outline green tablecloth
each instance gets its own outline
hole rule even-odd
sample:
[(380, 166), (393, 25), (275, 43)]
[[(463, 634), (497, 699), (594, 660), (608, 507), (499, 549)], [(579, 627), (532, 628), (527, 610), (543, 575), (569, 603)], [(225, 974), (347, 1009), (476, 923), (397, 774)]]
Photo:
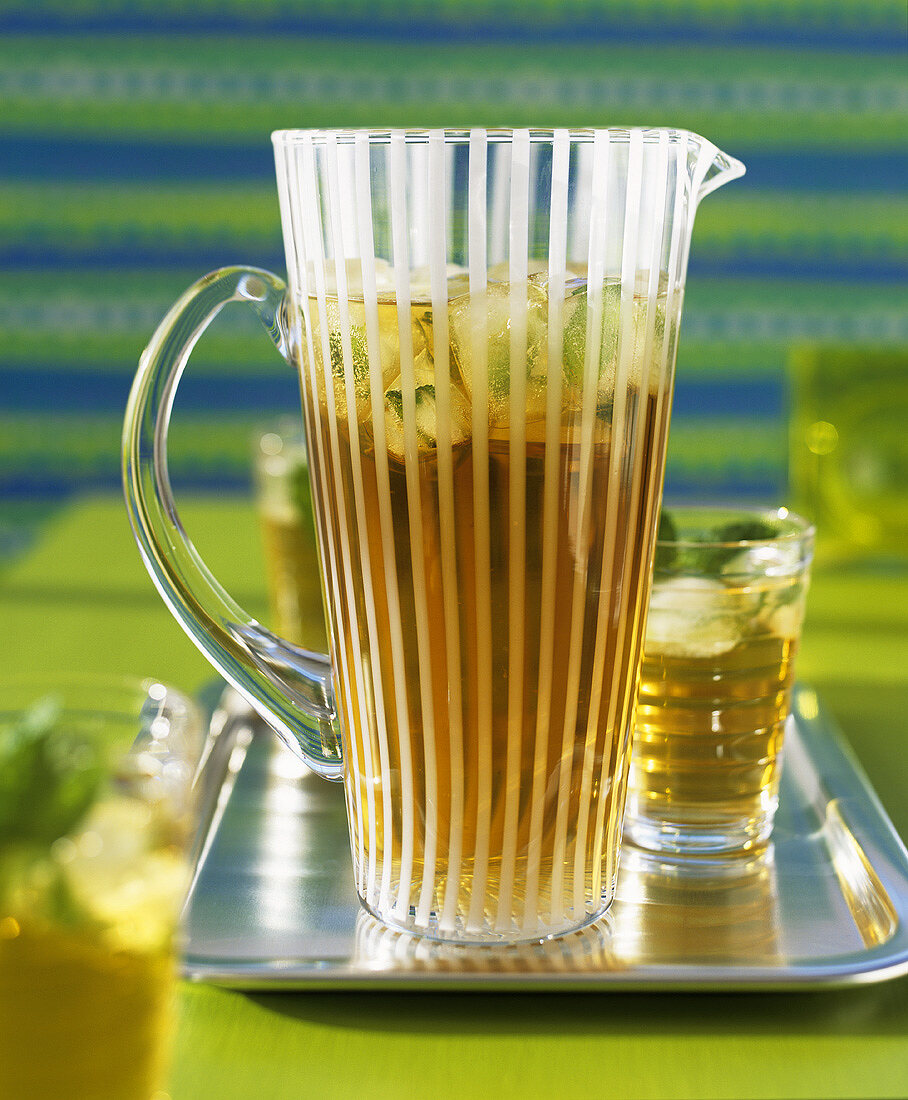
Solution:
[[(455, 994), (331, 993), (242, 995), (200, 986), (182, 986), (171, 1100), (325, 1097), (569, 1097), (901, 1097), (908, 1093), (908, 978), (873, 986), (815, 993), (734, 995), (652, 994)], [(155, 592), (141, 564), (120, 500), (112, 496), (75, 504), (53, 522), (27, 556), (6, 566), (0, 577), (3, 667), (10, 672), (38, 669), (153, 675), (193, 691), (212, 678), (211, 669), (181, 632)], [(800, 669), (846, 732), (901, 835), (908, 835), (908, 759), (905, 752), (908, 637), (908, 582), (903, 572), (865, 569), (816, 573)], [(199, 549), (228, 590), (255, 615), (266, 616), (259, 537), (251, 506), (242, 500), (185, 500), (181, 517)]]

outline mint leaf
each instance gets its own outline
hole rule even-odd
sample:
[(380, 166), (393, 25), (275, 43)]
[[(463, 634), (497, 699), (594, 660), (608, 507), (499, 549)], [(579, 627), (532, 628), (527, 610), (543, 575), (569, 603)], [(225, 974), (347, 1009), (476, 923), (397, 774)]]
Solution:
[(388, 390), (385, 394), (385, 402), (396, 414), (399, 419), (403, 420), (403, 405), (402, 392), (398, 390)]
[(686, 528), (679, 542), (679, 534), (673, 516), (664, 508), (660, 513), (654, 564), (656, 570), (708, 576), (718, 576), (726, 564), (742, 552), (741, 543), (772, 541), (778, 534), (771, 525), (758, 519), (734, 521), (717, 528)]
[[(364, 385), (368, 388), (369, 372), (369, 365), (366, 332), (365, 326), (351, 325), (350, 329), (351, 363), (355, 388), (359, 393)], [(329, 333), (329, 349), (333, 376), (343, 380), (344, 376), (344, 365), (342, 335), (339, 329), (332, 329)]]
[(50, 696), (35, 703), (11, 725), (0, 731), (0, 850), (15, 844), (48, 845), (76, 828), (93, 804), (104, 776), (104, 763), (98, 743), (85, 734), (64, 724), (62, 701)]
[(771, 525), (759, 520), (750, 520), (729, 523), (723, 526), (716, 535), (716, 541), (728, 543), (746, 541), (770, 541), (776, 537), (776, 532)]
[(725, 524), (711, 537), (710, 542), (726, 544), (703, 548), (702, 568), (705, 573), (716, 574), (721, 572), (723, 566), (737, 556), (742, 550), (740, 543), (755, 541), (761, 542), (774, 540), (777, 532), (768, 524), (759, 520), (743, 520)]
[(416, 387), (415, 393), (415, 402), (418, 408), (424, 401), (431, 401), (434, 406), (435, 396), (435, 385), (427, 383)]

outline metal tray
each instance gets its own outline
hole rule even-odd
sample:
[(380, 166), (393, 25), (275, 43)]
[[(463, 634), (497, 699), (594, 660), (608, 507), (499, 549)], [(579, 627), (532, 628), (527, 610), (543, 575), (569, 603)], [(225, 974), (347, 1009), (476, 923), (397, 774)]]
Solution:
[(184, 976), (238, 989), (295, 988), (722, 989), (814, 988), (883, 980), (908, 972), (908, 854), (853, 755), (821, 709), (814, 691), (802, 685), (796, 692), (787, 734), (779, 810), (771, 846), (760, 857), (725, 860), (665, 860), (624, 846), (616, 899), (604, 919), (578, 933), (538, 944), (500, 947), (450, 946), (390, 931), (361, 910), (353, 887), (342, 789), (309, 773), (235, 694), (227, 693), (214, 716), (208, 765), (201, 774), (204, 794), (197, 867), (185, 908)]

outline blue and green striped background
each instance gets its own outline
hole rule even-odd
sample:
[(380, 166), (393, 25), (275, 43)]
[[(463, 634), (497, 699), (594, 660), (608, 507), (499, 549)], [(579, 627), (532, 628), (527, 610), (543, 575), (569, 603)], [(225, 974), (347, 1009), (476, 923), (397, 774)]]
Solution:
[[(0, 1), (0, 516), (0, 555), (22, 546), (37, 523), (76, 493), (117, 487), (121, 416), (137, 359), (155, 324), (185, 286), (212, 267), (241, 261), (284, 270), (269, 132), (287, 126), (418, 125), (671, 125), (696, 129), (747, 164), (748, 176), (706, 200), (697, 219), (683, 329), (668, 475), (672, 491), (700, 495), (784, 498), (787, 490), (788, 363), (796, 346), (908, 347), (905, 281), (908, 268), (908, 16), (904, 0), (358, 0), (131, 0), (38, 0), (27, 5)], [(171, 461), (176, 485), (215, 492), (249, 489), (252, 426), (297, 408), (296, 381), (250, 318), (227, 311), (201, 342), (178, 397)]]

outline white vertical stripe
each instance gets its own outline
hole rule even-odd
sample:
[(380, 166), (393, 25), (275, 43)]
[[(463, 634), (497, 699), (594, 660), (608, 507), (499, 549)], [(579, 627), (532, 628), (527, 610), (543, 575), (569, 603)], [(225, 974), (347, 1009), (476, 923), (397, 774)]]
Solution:
[[(620, 602), (624, 601), (628, 584), (626, 553), (626, 536), (622, 555), (616, 552), (618, 505), (627, 487), (621, 484), (622, 458), (626, 429), (625, 420), (634, 341), (633, 311), (636, 280), (636, 257), (642, 172), (642, 135), (632, 132), (628, 163), (621, 268), (621, 298), (619, 320), (619, 341), (610, 449), (609, 476), (600, 601), (597, 630), (614, 622), (617, 610), (620, 619)], [(621, 690), (621, 671), (626, 679), (628, 670), (621, 667), (623, 632), (621, 628), (616, 639), (615, 664), (608, 677), (608, 704), (606, 730), (612, 740), (604, 748), (599, 787), (600, 804), (597, 810), (596, 842), (602, 835), (600, 821), (607, 829), (603, 852), (611, 860), (614, 854), (610, 846), (618, 823), (615, 811), (616, 778), (612, 773), (614, 754), (620, 732), (615, 729), (615, 716)], [(608, 822), (603, 821), (606, 805), (612, 810)], [(597, 666), (594, 654), (594, 684), (601, 664)], [(628, 509), (627, 525), (633, 526), (634, 518)], [(613, 598), (619, 601), (618, 609), (612, 602)]]
[(569, 131), (561, 129), (554, 133), (549, 224), (548, 323), (545, 467), (544, 471), (541, 585), (541, 612), (535, 741), (528, 851), (525, 926), (537, 913), (548, 752), (554, 648), (555, 600), (556, 595), (558, 478), (561, 447), (561, 428), (564, 288), (566, 279), (567, 215), (570, 151)]
[[(683, 286), (679, 283), (680, 273), (679, 264), (684, 248), (684, 237), (688, 230), (685, 213), (685, 193), (690, 135), (684, 135), (684, 143), (680, 150), (676, 146), (669, 163), (675, 166), (675, 196), (667, 195), (667, 230), (671, 233), (667, 270), (668, 274), (665, 307), (665, 331), (659, 367), (657, 399), (654, 417), (657, 441), (667, 429), (671, 401), (674, 363), (669, 360), (671, 338), (677, 339), (678, 304), (683, 293)], [(651, 523), (650, 540), (654, 540), (662, 494), (666, 448), (663, 440), (657, 452), (657, 463), (651, 477), (650, 490)], [(642, 621), (639, 626), (641, 642), (644, 635), (648, 602), (644, 599)], [(597, 818), (597, 840), (601, 838), (604, 825), (601, 812)]]
[(488, 397), (487, 202), (487, 136), (483, 130), (471, 130), (469, 151), (469, 280), (471, 303), (472, 426), (474, 546), (476, 597), (477, 797), (477, 827), (472, 892), (467, 924), (468, 930), (477, 931), (483, 928), (488, 872), (492, 808), (492, 641), (488, 438), (489, 420)]
[(688, 201), (686, 205), (686, 234), (683, 240), (683, 248), (679, 277), (683, 285), (685, 280), (690, 248), (694, 220), (700, 195), (700, 190), (705, 176), (714, 161), (716, 150), (712, 144), (702, 139), (697, 139), (696, 151), (697, 155), (693, 170), (690, 174), (689, 183)]
[(529, 183), (527, 201), (528, 208), (527, 213), (528, 238), (527, 251), (528, 258), (532, 256), (535, 239), (535, 223), (539, 189), (541, 180), (540, 165), (540, 145), (535, 142), (530, 142), (528, 151), (529, 165)]
[[(460, 201), (455, 206), (455, 197), (459, 197), (456, 192), (456, 179), (458, 154), (462, 147), (460, 141), (445, 146), (445, 189), (444, 196), (445, 222), (449, 233), (453, 235), (455, 222), (455, 209), (461, 209)], [(458, 233), (458, 243), (460, 238)]]
[(427, 147), (421, 140), (407, 144), (407, 185), (409, 197), (408, 224), (410, 246), (409, 263), (412, 268), (425, 267), (428, 262), (428, 229), (429, 207), (427, 161)]
[[(329, 615), (333, 620), (332, 638), (335, 677), (343, 684), (345, 697), (352, 702), (354, 695), (347, 652), (343, 637), (343, 618), (341, 602), (342, 575), (331, 517), (327, 514), (328, 502), (333, 499), (328, 483), (329, 459), (318, 408), (318, 388), (310, 297), (314, 290), (310, 283), (310, 262), (313, 272), (317, 265), (316, 252), (309, 261), (310, 249), (316, 247), (308, 241), (308, 231), (301, 207), (303, 194), (314, 195), (316, 184), (311, 144), (305, 143), (301, 155), (295, 150), (293, 156), (297, 177), (289, 186), (289, 197), (296, 242), (302, 248), (301, 261), (297, 274), (300, 279), (300, 306), (304, 317), (309, 385), (303, 387), (309, 416), (309, 461), (316, 465), (320, 491), (312, 494), (315, 514), (322, 535), (322, 563), (325, 592), (329, 602)], [(359, 856), (357, 874), (357, 889), (362, 897), (367, 893), (365, 844), (366, 822), (361, 795), (361, 764), (353, 730), (347, 729), (351, 760), (346, 765), (349, 786), (353, 786)]]
[[(630, 371), (633, 348), (625, 351), (625, 338), (633, 339), (633, 311), (639, 264), (640, 227), (640, 207), (643, 182), (643, 163), (642, 134), (632, 130), (628, 167), (624, 249), (622, 260), (622, 307), (621, 328), (622, 336), (621, 361), (625, 360)], [(606, 728), (614, 729), (614, 743), (617, 750), (610, 755), (615, 759), (613, 789), (616, 801), (620, 796), (626, 754), (621, 751), (629, 732), (625, 727), (630, 695), (634, 686), (629, 675), (631, 670), (629, 660), (622, 670), (624, 674), (612, 694)], [(637, 527), (636, 516), (628, 507), (628, 529), (625, 535), (625, 557), (622, 565), (621, 602), (616, 651), (623, 654), (629, 612), (628, 604), (631, 593), (629, 570), (630, 543)], [(620, 816), (613, 807), (605, 836), (605, 853), (611, 861), (615, 858)], [(629, 477), (634, 481), (638, 459), (630, 463)], [(629, 335), (624, 332), (624, 324), (632, 326)], [(616, 869), (613, 861), (610, 866), (612, 874)], [(627, 226), (632, 226), (633, 233), (628, 233)], [(630, 291), (625, 290), (630, 280)]]
[(509, 237), (510, 324), (509, 399), (509, 529), (508, 552), (508, 723), (501, 881), (496, 924), (498, 928), (510, 930), (515, 911), (514, 882), (518, 843), (521, 747), (523, 742), (525, 657), (526, 432), (528, 201), (529, 175), (529, 131), (515, 130), (512, 137)]
[(277, 186), (282, 233), (288, 272), (288, 281), (291, 299), (295, 303), (298, 299), (300, 292), (300, 281), (302, 265), (297, 244), (298, 227), (295, 227), (290, 196), (290, 165), (293, 157), (287, 143), (281, 142), (274, 146)]
[(693, 226), (689, 213), (690, 200), (686, 197), (688, 193), (688, 166), (693, 136), (685, 131), (683, 148), (678, 151), (676, 157), (676, 194), (672, 217), (672, 235), (671, 252), (668, 268), (668, 283), (667, 296), (670, 301), (677, 292), (679, 297), (683, 295), (688, 257)]
[(569, 651), (564, 721), (559, 768), (558, 800), (553, 848), (551, 918), (553, 923), (564, 923), (564, 877), (567, 861), (567, 844), (570, 785), (574, 762), (574, 747), (579, 696), (588, 559), (592, 482), (592, 449), (600, 368), (603, 302), (604, 257), (606, 244), (607, 178), (609, 135), (603, 131), (596, 131), (594, 139), (588, 255), (588, 308), (581, 418), (577, 529), (571, 608)]
[[(304, 206), (309, 244), (307, 251), (312, 259), (318, 308), (327, 409), (341, 550), (341, 572), (345, 590), (351, 637), (346, 641), (352, 657), (365, 764), (369, 821), (368, 884), (367, 899), (375, 905), (376, 857), (376, 814), (374, 793), (371, 736), (371, 724), (368, 715), (364, 673), (359, 648), (360, 642), (347, 519), (346, 498), (343, 483), (328, 328), (324, 254), (321, 244), (321, 224), (314, 203), (308, 202)], [(309, 161), (314, 161), (311, 140), (307, 135), (303, 151)], [(354, 700), (349, 696), (350, 718), (353, 721)], [(313, 189), (311, 193), (316, 194), (313, 162), (312, 169)], [(343, 639), (338, 638), (338, 645), (343, 644)], [(355, 736), (351, 729), (351, 742)]]
[(334, 235), (342, 239), (344, 256), (348, 258), (356, 258), (359, 254), (357, 226), (358, 216), (353, 175), (353, 163), (354, 149), (353, 144), (346, 140), (339, 144), (334, 136), (334, 147), (337, 160), (337, 184), (331, 191), (339, 212), (339, 226)]
[[(660, 133), (655, 175), (649, 172), (641, 176), (641, 187), (648, 184), (652, 207), (638, 213), (638, 226), (645, 228), (651, 244), (648, 265), (647, 305), (636, 426), (631, 458), (632, 496), (628, 511), (629, 521), (624, 560), (629, 563), (635, 555), (635, 542), (642, 539), (644, 550), (649, 546), (652, 524), (647, 517), (647, 529), (643, 530), (637, 521), (641, 484), (644, 478), (644, 435), (649, 404), (650, 374), (654, 355), (653, 342), (660, 277), (660, 267), (665, 211), (665, 198), (668, 181), (668, 133)], [(593, 690), (590, 701), (587, 740), (584, 756), (574, 873), (574, 900), (575, 912), (583, 903), (586, 880), (586, 845), (595, 762), (594, 751), (597, 739), (602, 686), (601, 675), (596, 676), (601, 620), (601, 613), (597, 620), (596, 649), (594, 653)], [(619, 617), (621, 628), (616, 652), (621, 653), (628, 618), (638, 616), (639, 607), (631, 608), (628, 601)], [(652, 506), (652, 491), (656, 473), (655, 468), (649, 472), (647, 495), (641, 515), (649, 517), (647, 508)], [(640, 146), (642, 135), (632, 133), (630, 157), (642, 156), (642, 147), (637, 154), (635, 146)], [(600, 612), (604, 589), (600, 584)], [(639, 603), (639, 587), (633, 594)], [(633, 176), (629, 164), (629, 187)], [(647, 568), (645, 555), (640, 568)]]
[(406, 675), (396, 560), (386, 437), (384, 429), (384, 390), (380, 351), (380, 340), (370, 183), (370, 153), (368, 135), (359, 132), (356, 138), (355, 184), (358, 206), (359, 248), (362, 259), (363, 289), (370, 382), (370, 394), (374, 441), (377, 491), (394, 684), (401, 773), (401, 818), (402, 822), (400, 886), (396, 914), (404, 920), (409, 913), (414, 845), (414, 785), (406, 684)]
[(407, 170), (405, 139), (402, 131), (393, 131), (390, 140), (389, 202), (391, 214), (395, 286), (397, 299), (409, 526), (417, 636), (420, 655), (424, 658), (419, 673), (426, 776), (425, 839), (425, 860), (422, 888), (418, 903), (417, 924), (423, 926), (428, 924), (433, 900), (437, 850), (437, 768), (431, 674), (431, 642), (425, 583), (424, 541), (417, 444), (414, 361), (412, 341), (410, 287), (407, 229)]
[(576, 158), (576, 173), (577, 181), (572, 214), (571, 237), (568, 255), (568, 261), (577, 262), (587, 255), (589, 242), (588, 233), (589, 229), (592, 194), (593, 150), (593, 143), (585, 140), (578, 140), (574, 146)]
[(508, 235), (508, 201), (510, 185), (511, 157), (511, 146), (504, 143), (494, 143), (492, 148), (491, 167), (491, 202), (489, 228), (490, 232), (488, 262), (491, 266), (504, 261)]
[[(299, 351), (308, 369), (308, 385), (302, 360), (299, 365), (309, 464), (313, 488), (312, 498), (315, 521), (320, 534), (320, 555), (327, 616), (329, 621), (335, 681), (342, 684), (347, 698), (352, 698), (351, 683), (346, 651), (341, 642), (342, 619), (339, 597), (338, 565), (332, 524), (326, 513), (326, 501), (330, 499), (327, 488), (326, 455), (322, 441), (321, 423), (317, 408), (317, 387), (312, 322), (309, 306), (310, 288), (303, 219), (300, 208), (301, 196), (312, 184), (312, 180), (304, 182), (298, 148), (287, 145), (285, 149), (285, 176), (279, 195), (284, 191), (282, 211), (288, 210), (295, 263), (291, 263), (288, 251), (288, 275), (304, 320), (306, 353)], [(348, 778), (344, 785), (351, 835), (351, 849), (358, 843), (358, 860), (353, 850), (357, 890), (364, 894), (366, 866), (364, 831), (364, 813), (360, 797), (358, 748), (353, 744), (344, 765)]]
[[(674, 363), (668, 359), (672, 345), (677, 352), (678, 327), (684, 291), (682, 270), (679, 266), (684, 250), (685, 232), (689, 234), (683, 217), (685, 177), (688, 152), (691, 135), (685, 133), (683, 147), (675, 150), (675, 192), (673, 202), (668, 203), (667, 219), (671, 237), (667, 267), (667, 280), (665, 309), (666, 321), (659, 381), (659, 402), (671, 403), (674, 375)], [(662, 480), (660, 475), (656, 482), (659, 501), (662, 493)], [(663, 448), (662, 461), (664, 466), (665, 455)], [(661, 414), (657, 413), (657, 424)]]
[(464, 832), (464, 793), (461, 648), (460, 640), (452, 445), (451, 390), (448, 333), (446, 257), (444, 131), (431, 131), (429, 137), (428, 192), (429, 196), (429, 258), (433, 323), (440, 537), (447, 681), (451, 799), (447, 877), (440, 928), (450, 931), (456, 928), (455, 917), (459, 906)]
[[(670, 197), (670, 176), (669, 133), (663, 130), (659, 134), (658, 150), (655, 173), (644, 172), (644, 188), (649, 181), (651, 208), (642, 212), (642, 220), (651, 227), (651, 253), (649, 259), (649, 273), (643, 369), (641, 383), (641, 397), (648, 399), (654, 388), (657, 397), (654, 418), (655, 427), (654, 441), (659, 444), (659, 432), (660, 395), (664, 393), (665, 383), (663, 366), (671, 329), (669, 315), (666, 310), (663, 319), (663, 337), (659, 363), (655, 362), (654, 339), (661, 283), (661, 259), (666, 230), (666, 212)], [(661, 478), (661, 466), (658, 448), (654, 458), (655, 463), (647, 484), (647, 495), (641, 515), (649, 517), (648, 527), (642, 534), (644, 541), (644, 563), (648, 560), (657, 521), (657, 511), (652, 504), (660, 492)], [(641, 458), (645, 418), (640, 417), (635, 451)], [(641, 614), (645, 617), (647, 600), (643, 600)], [(634, 484), (639, 487), (642, 477)]]
[[(347, 411), (351, 470), (363, 592), (363, 601), (367, 624), (372, 703), (374, 708), (381, 777), (383, 850), (379, 907), (384, 913), (390, 906), (390, 887), (393, 864), (393, 816), (391, 802), (391, 779), (384, 702), (381, 647), (377, 627), (373, 576), (364, 493), (359, 420), (352, 360), (350, 311), (345, 257), (335, 255), (337, 294)], [(335, 241), (344, 237), (342, 212), (344, 196), (338, 176), (337, 136), (332, 132), (327, 135), (327, 203)], [(352, 178), (346, 181), (347, 211), (351, 220), (346, 233), (355, 233), (355, 212), (352, 207)]]

